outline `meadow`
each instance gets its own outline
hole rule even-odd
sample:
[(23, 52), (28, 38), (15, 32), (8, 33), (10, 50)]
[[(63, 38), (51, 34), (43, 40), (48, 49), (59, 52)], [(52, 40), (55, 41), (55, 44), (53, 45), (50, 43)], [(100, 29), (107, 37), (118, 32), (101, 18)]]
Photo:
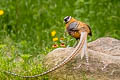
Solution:
[[(54, 49), (60, 47), (64, 47), (71, 46), (74, 44), (75, 40), (67, 34), (65, 32), (65, 24), (63, 20), (65, 16), (71, 16), (90, 25), (92, 32), (93, 36), (88, 38), (88, 42), (90, 42), (97, 39), (101, 37), (107, 37), (105, 36), (112, 37), (118, 39), (120, 39), (120, 1), (118, 0), (58, 0), (6, 0), (0, 0), (0, 79), (3, 80), (24, 80), (21, 78), (12, 76), (8, 74), (2, 72), (2, 70), (6, 71), (10, 71), (23, 75), (31, 75), (38, 74), (46, 70), (43, 66), (42, 62), (45, 55)], [(46, 75), (45, 76), (36, 78), (32, 80), (48, 80), (51, 78)], [(60, 45), (63, 44), (65, 45)], [(87, 79), (82, 79), (85, 80)]]

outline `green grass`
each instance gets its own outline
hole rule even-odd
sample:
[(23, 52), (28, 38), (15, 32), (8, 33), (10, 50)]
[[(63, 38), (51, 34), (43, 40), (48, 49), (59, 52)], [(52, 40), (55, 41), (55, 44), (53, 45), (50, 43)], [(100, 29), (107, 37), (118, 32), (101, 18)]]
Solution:
[[(92, 41), (100, 37), (109, 36), (118, 39), (120, 39), (120, 5), (120, 1), (118, 0), (75, 0), (47, 0), (0, 0), (0, 9), (4, 10), (4, 14), (0, 16), (0, 65), (0, 69), (5, 70), (9, 70), (22, 75), (31, 75), (40, 73), (46, 70), (42, 68), (42, 61), (44, 56), (53, 49), (52, 46), (54, 44), (59, 44), (62, 42), (61, 41), (53, 42), (52, 40), (51, 31), (56, 30), (57, 33), (55, 37), (59, 38), (64, 37), (65, 39), (66, 40), (62, 41), (64, 43), (68, 46), (72, 46), (72, 45), (75, 41), (75, 39), (71, 38), (68, 34), (64, 36), (65, 27), (63, 20), (65, 16), (73, 16), (73, 17), (90, 25), (91, 28), (93, 33), (93, 36), (88, 38), (88, 41)], [(1, 72), (0, 74), (0, 78), (4, 80), (6, 79), (9, 80), (20, 80), (21, 78), (8, 75)], [(45, 77), (40, 77), (35, 79), (41, 79), (48, 80), (47, 76), (43, 76)]]

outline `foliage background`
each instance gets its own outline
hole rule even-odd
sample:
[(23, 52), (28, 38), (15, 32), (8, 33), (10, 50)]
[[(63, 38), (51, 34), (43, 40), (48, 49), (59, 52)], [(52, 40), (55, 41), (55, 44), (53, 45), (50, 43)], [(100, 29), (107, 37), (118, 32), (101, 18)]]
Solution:
[[(53, 42), (50, 34), (54, 29), (57, 32), (56, 37), (60, 38), (64, 36), (66, 45), (70, 45), (71, 46), (75, 41), (75, 39), (74, 39), (67, 35), (67, 36), (64, 35), (65, 27), (63, 20), (65, 16), (71, 16), (90, 25), (91, 29), (92, 29), (93, 35), (92, 37), (89, 37), (88, 41), (91, 41), (96, 39), (100, 37), (109, 36), (115, 38), (120, 39), (120, 1), (118, 0), (58, 0), (8, 0), (0, 0), (0, 9), (4, 11), (4, 14), (0, 16), (0, 51), (1, 57), (0, 62), (2, 63), (0, 67), (6, 70), (12, 70), (17, 69), (18, 64), (22, 65), (23, 67), (28, 66), (30, 66), (22, 70), (26, 70), (33, 69), (33, 68), (35, 61), (32, 60), (36, 58), (36, 62), (37, 61), (41, 64), (39, 61), (41, 60), (41, 57), (37, 57), (50, 52), (53, 48), (51, 48), (53, 43), (54, 44), (58, 42)], [(19, 62), (18, 61), (14, 62), (18, 57), (22, 58), (24, 62), (23, 63)], [(26, 64), (26, 56), (28, 61), (29, 56), (33, 56), (30, 58), (30, 62), (34, 64)], [(36, 73), (41, 70), (39, 65), (39, 68), (32, 72), (30, 73)], [(1, 73), (1, 78), (6, 79), (5, 75)], [(9, 77), (8, 75), (8, 79), (11, 79), (10, 75)], [(5, 67), (4, 65), (8, 66), (9, 64), (9, 67)], [(13, 65), (14, 63), (14, 66), (10, 66)], [(23, 55), (23, 57), (20, 56)], [(18, 73), (22, 73), (22, 71), (21, 72)]]

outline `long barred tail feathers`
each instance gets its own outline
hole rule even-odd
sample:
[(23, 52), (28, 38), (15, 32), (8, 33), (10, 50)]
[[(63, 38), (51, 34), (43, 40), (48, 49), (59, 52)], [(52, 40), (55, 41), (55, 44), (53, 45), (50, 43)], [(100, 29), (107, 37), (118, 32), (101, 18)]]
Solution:
[(82, 60), (84, 56), (88, 56), (87, 51), (87, 35), (85, 38), (85, 43), (84, 41), (83, 47), (81, 51), (81, 58)]
[(74, 51), (62, 62), (58, 65), (53, 68), (52, 68), (49, 70), (40, 74), (35, 75), (31, 76), (26, 76), (18, 75), (18, 74), (7, 71), (4, 71), (5, 73), (10, 74), (14, 76), (16, 76), (24, 78), (32, 78), (42, 76), (51, 72), (55, 70), (64, 65), (72, 59), (75, 55), (79, 53), (79, 52), (82, 48), (86, 40), (87, 36), (87, 32), (81, 32), (81, 35), (80, 40)]

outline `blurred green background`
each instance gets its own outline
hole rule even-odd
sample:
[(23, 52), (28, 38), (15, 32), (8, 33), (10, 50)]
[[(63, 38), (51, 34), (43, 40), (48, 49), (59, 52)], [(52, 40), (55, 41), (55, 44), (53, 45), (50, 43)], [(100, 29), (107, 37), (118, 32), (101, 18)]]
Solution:
[[(52, 50), (54, 48), (51, 48), (53, 44), (60, 43), (59, 41), (55, 42), (52, 41), (52, 38), (51, 33), (54, 29), (56, 32), (56, 36), (59, 40), (61, 37), (65, 38), (64, 44), (65, 43), (67, 47), (67, 45), (71, 45), (76, 41), (68, 35), (64, 35), (65, 27), (64, 21), (63, 20), (65, 16), (71, 16), (90, 25), (90, 26), (92, 30), (93, 36), (88, 38), (88, 41), (92, 41), (98, 38), (107, 36), (112, 37), (118, 39), (120, 39), (120, 1), (118, 0), (0, 0), (0, 10), (4, 10), (4, 14), (0, 15), (0, 44), (1, 54), (8, 54), (6, 53), (13, 54), (9, 57), (13, 59), (8, 62), (12, 63), (15, 58), (16, 60), (16, 56), (20, 56), (22, 54), (29, 54), (33, 56), (32, 59), (41, 54), (45, 54)], [(9, 50), (4, 49), (3, 47), (7, 48)], [(5, 55), (0, 55), (3, 56)], [(4, 59), (7, 60), (9, 59)]]

